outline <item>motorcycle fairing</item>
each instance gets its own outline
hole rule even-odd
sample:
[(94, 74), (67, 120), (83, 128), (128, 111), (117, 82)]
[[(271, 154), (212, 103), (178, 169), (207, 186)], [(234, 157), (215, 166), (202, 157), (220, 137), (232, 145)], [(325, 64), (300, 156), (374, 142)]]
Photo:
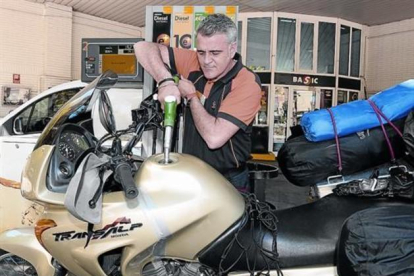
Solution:
[(52, 264), (52, 256), (42, 247), (38, 241), (35, 236), (34, 230), (31, 226), (26, 228), (14, 229), (6, 231), (0, 234), (0, 249), (10, 252), (26, 260), (32, 264), (35, 268), (39, 276), (43, 276), (54, 275), (55, 269)]
[[(122, 216), (131, 220), (131, 225), (141, 222), (142, 226), (126, 233), (127, 235), (120, 233), (129, 229), (124, 228), (120, 229), (118, 224), (116, 233), (103, 239), (92, 239), (85, 250), (86, 235), (81, 234), (87, 232), (87, 223), (81, 221), (74, 217), (62, 206), (64, 200), (62, 194), (50, 192), (45, 188), (38, 197), (55, 203), (47, 206), (43, 218), (55, 220), (57, 226), (47, 230), (42, 234), (42, 239), (46, 247), (56, 259), (64, 266), (72, 269), (72, 273), (79, 276), (88, 275), (104, 275), (98, 261), (100, 255), (115, 249), (122, 248), (121, 270), (124, 275), (134, 275), (142, 269), (152, 259), (161, 257), (182, 259), (197, 262), (198, 253), (213, 241), (240, 218), (244, 211), (244, 201), (242, 197), (232, 185), (215, 170), (197, 158), (189, 155), (172, 153), (170, 157), (174, 163), (162, 164), (163, 155), (155, 155), (147, 159), (142, 165), (135, 177), (135, 181), (140, 191), (140, 197), (130, 200), (126, 199), (123, 192), (104, 193), (103, 199), (102, 222), (93, 226), (95, 230), (102, 229)], [(45, 176), (39, 177), (44, 173), (27, 167), (26, 172), (27, 181), (38, 190), (39, 182), (35, 184), (36, 180), (45, 181)], [(42, 155), (46, 160), (52, 149), (44, 145), (33, 153), (38, 159)], [(56, 241), (56, 234), (67, 232), (82, 233), (77, 235), (69, 235), (70, 238)], [(28, 162), (35, 167), (34, 161)]]
[[(158, 244), (148, 250), (158, 257), (170, 257), (197, 262), (197, 254), (240, 218), (244, 210), (244, 200), (234, 187), (216, 171), (199, 159), (190, 155), (171, 153), (172, 164), (163, 164), (163, 155), (155, 155), (146, 160), (142, 166), (136, 178), (140, 192), (151, 200), (151, 204), (146, 206), (150, 209), (151, 218), (155, 220), (158, 233), (169, 230), (166, 240), (160, 240), (163, 244)], [(128, 264), (123, 271), (127, 276), (138, 267), (133, 265), (138, 259), (138, 255), (131, 252), (131, 258), (122, 263)], [(140, 266), (146, 263), (141, 262)]]
[(58, 193), (48, 190), (45, 184), (50, 160), (53, 154), (55, 146), (48, 145), (44, 145), (39, 148), (33, 151), (29, 157), (24, 169), (22, 173), (22, 181), (21, 190), (22, 196), (29, 200), (36, 201), (43, 205), (48, 203), (58, 205), (63, 205), (64, 199), (64, 193)]

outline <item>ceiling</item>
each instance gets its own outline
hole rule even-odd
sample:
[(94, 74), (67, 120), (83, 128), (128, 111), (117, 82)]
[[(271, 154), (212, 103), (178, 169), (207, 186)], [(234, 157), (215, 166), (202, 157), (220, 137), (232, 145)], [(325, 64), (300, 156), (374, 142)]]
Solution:
[(122, 23), (140, 27), (145, 26), (145, 6), (161, 6), (165, 5), (176, 6), (195, 6), (200, 5), (205, 6), (209, 5), (220, 6), (233, 5), (239, 7), (239, 12), (263, 12), (273, 11), (335, 17), (370, 26), (383, 24), (408, 19), (414, 17), (414, 0), (241, 0), (225, 1), (221, 0), (207, 1), (179, 0), (100, 0), (25, 0), (30, 2), (43, 3), (50, 2), (71, 7), (75, 11)]

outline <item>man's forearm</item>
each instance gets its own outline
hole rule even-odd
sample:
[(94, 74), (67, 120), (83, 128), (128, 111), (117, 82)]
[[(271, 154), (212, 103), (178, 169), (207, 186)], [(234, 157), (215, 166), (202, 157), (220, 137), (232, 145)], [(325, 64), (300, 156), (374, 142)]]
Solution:
[(195, 126), (200, 134), (207, 143), (208, 145), (210, 140), (213, 140), (211, 138), (212, 128), (214, 125), (216, 118), (215, 118), (206, 111), (203, 106), (199, 100), (194, 98), (190, 103), (190, 107)]
[[(168, 69), (166, 68), (164, 63), (169, 64), (169, 60), (168, 51), (167, 47), (154, 43), (142, 41), (134, 44), (134, 50), (138, 61), (144, 68), (154, 79), (158, 83), (164, 79), (169, 78), (172, 76)], [(168, 80), (168, 82), (164, 82), (169, 86), (163, 85), (158, 88), (158, 100), (161, 102), (162, 108), (164, 103), (165, 98), (170, 95), (175, 97), (177, 99), (177, 103), (180, 103), (180, 93), (177, 87), (170, 84), (174, 84), (173, 80)]]
[(190, 107), (192, 115), (196, 128), (207, 145), (211, 149), (216, 149), (222, 146), (237, 132), (239, 128), (235, 125), (228, 121), (220, 118), (216, 118), (207, 112), (204, 107), (198, 99), (195, 98), (190, 101)]
[(167, 48), (161, 51), (159, 47), (164, 47), (157, 44), (143, 41), (134, 44), (134, 50), (138, 61), (149, 74), (154, 78), (156, 82), (158, 82), (168, 77), (171, 77), (171, 73), (167, 69), (164, 64), (165, 63), (169, 64), (169, 60)]

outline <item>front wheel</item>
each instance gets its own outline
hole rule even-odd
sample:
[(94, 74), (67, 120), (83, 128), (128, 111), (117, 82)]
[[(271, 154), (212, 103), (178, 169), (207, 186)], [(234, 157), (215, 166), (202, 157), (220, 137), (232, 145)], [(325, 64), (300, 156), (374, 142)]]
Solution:
[(34, 266), (24, 259), (18, 256), (8, 252), (0, 250), (0, 276), (19, 276), (23, 275), (36, 276), (38, 275)]

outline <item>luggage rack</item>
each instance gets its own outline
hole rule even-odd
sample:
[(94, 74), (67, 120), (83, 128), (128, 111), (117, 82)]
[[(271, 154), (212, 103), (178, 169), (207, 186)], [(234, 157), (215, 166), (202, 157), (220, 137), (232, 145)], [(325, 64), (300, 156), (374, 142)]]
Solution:
[[(364, 178), (352, 178), (346, 179), (346, 177), (342, 175), (334, 175), (327, 178), (326, 182), (319, 183), (315, 185), (311, 186), (310, 195), (312, 199), (319, 199), (332, 193), (333, 189), (340, 185), (346, 184), (352, 181), (366, 179)], [(388, 167), (388, 173), (395, 169), (402, 168), (404, 172), (409, 174), (414, 175), (414, 171), (409, 171), (407, 165), (395, 165)], [(391, 177), (391, 173), (386, 174), (381, 174), (375, 178), (382, 179)]]

